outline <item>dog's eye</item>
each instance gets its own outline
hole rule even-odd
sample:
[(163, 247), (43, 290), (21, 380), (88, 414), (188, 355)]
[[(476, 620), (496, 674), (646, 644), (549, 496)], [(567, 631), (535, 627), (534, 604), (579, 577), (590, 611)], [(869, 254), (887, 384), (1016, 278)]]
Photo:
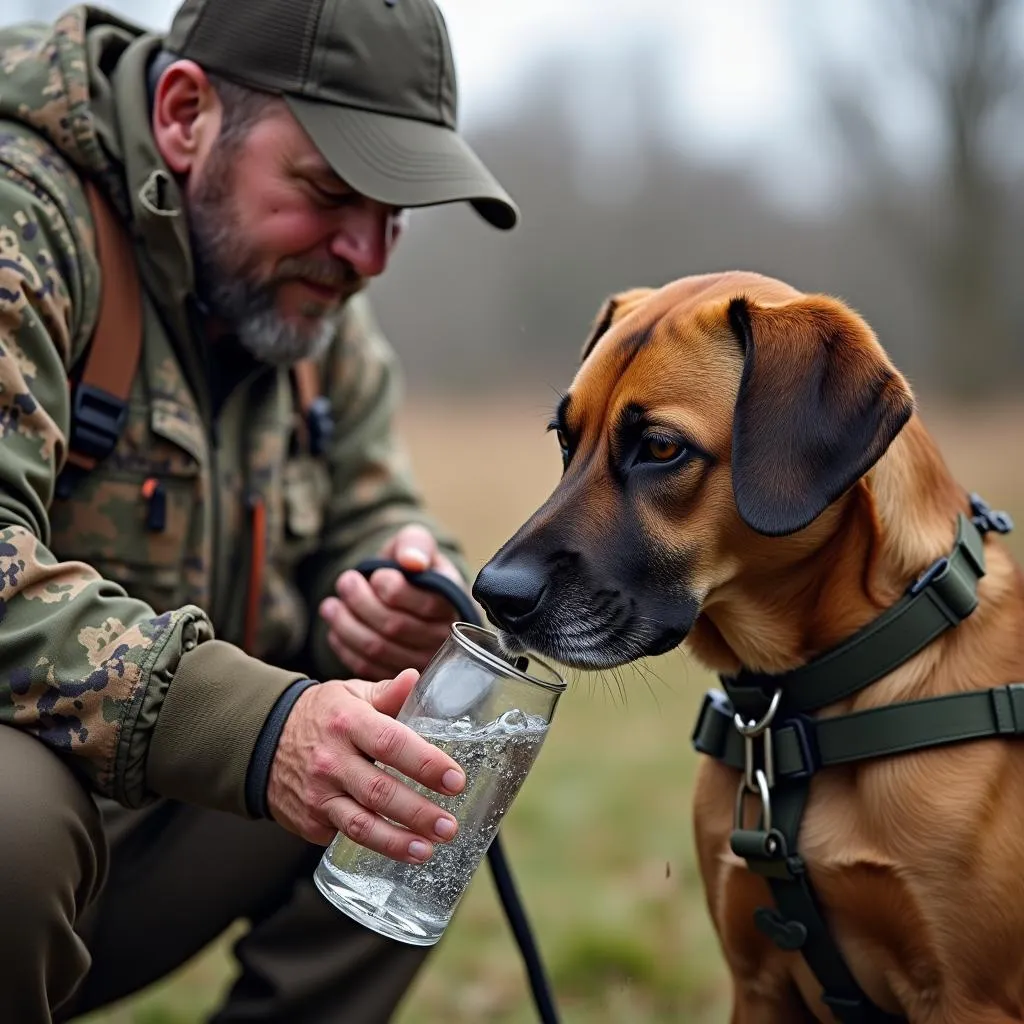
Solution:
[(667, 462), (676, 458), (683, 450), (683, 445), (678, 441), (658, 435), (647, 435), (643, 441), (644, 451), (651, 461), (660, 462)]

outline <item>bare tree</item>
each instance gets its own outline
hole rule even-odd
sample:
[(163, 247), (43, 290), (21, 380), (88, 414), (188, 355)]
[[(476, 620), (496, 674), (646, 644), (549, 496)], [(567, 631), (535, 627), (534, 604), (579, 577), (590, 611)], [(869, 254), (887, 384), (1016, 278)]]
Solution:
[[(1016, 0), (889, 0), (879, 5), (873, 45), (856, 69), (843, 71), (827, 60), (820, 70), (823, 98), (861, 192), (886, 228), (891, 243), (903, 247), (909, 266), (922, 290), (922, 316), (931, 320), (933, 383), (962, 398), (974, 399), (1019, 384), (1022, 365), (1017, 283), (1005, 271), (1006, 254), (1012, 253), (1015, 204), (1010, 183), (1024, 173), (1014, 162), (1007, 141), (1017, 135), (1024, 110), (1024, 54), (1011, 28), (1019, 10)], [(900, 81), (916, 89), (924, 105), (908, 105), (904, 120), (930, 117), (937, 137), (930, 172), (920, 176), (901, 166), (895, 138), (884, 129), (886, 109)], [(1019, 240), (1014, 261), (1022, 259)]]

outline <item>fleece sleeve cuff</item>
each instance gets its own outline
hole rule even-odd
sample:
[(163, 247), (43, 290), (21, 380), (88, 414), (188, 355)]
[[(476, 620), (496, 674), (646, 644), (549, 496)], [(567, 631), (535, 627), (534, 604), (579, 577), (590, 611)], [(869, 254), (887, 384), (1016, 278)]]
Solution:
[(258, 738), (278, 700), (303, 674), (278, 669), (250, 656), (234, 645), (210, 639), (183, 655), (171, 681), (157, 720), (146, 766), (147, 788), (159, 796), (251, 817), (246, 800), (246, 778)]

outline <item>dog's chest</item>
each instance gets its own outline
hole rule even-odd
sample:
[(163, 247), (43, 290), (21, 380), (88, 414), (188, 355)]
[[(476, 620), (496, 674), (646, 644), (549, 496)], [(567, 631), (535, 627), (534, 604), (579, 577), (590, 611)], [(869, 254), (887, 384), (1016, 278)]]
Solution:
[[(892, 1010), (915, 1005), (921, 1012), (971, 991), (1000, 992), (1000, 1001), (1013, 1006), (1024, 993), (1024, 972), (1016, 955), (1024, 928), (1024, 885), (1018, 868), (1024, 861), (1024, 830), (1018, 826), (1024, 801), (1024, 755), (1013, 758), (1007, 745), (980, 744), (875, 764), (853, 773), (835, 772), (815, 778), (798, 845), (834, 939), (861, 986), (877, 1004)], [(730, 966), (740, 983), (770, 999), (795, 983), (807, 1007), (820, 1007), (819, 987), (802, 956), (783, 952), (754, 926), (756, 908), (775, 906), (768, 885), (729, 849), (738, 774), (717, 764), (702, 765), (695, 794), (695, 831), (708, 902)]]

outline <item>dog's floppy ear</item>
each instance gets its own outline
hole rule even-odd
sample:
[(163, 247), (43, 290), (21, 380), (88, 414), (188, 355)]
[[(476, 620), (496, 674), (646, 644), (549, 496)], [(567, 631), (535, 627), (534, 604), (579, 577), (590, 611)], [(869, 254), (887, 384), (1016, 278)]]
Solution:
[(651, 288), (639, 287), (613, 295), (606, 300), (593, 323), (591, 331), (584, 344), (580, 358), (581, 364), (587, 358), (599, 340), (614, 324), (622, 319), (636, 308), (657, 289)]
[(734, 298), (727, 309), (730, 325), (743, 344), (745, 360), (734, 418), (732, 462), (733, 487), (739, 514), (748, 525), (765, 536), (788, 535), (808, 525), (874, 465), (912, 415), (914, 403), (909, 387), (885, 354), (870, 328), (842, 303), (824, 296), (812, 296), (776, 306), (760, 306), (746, 298)]

